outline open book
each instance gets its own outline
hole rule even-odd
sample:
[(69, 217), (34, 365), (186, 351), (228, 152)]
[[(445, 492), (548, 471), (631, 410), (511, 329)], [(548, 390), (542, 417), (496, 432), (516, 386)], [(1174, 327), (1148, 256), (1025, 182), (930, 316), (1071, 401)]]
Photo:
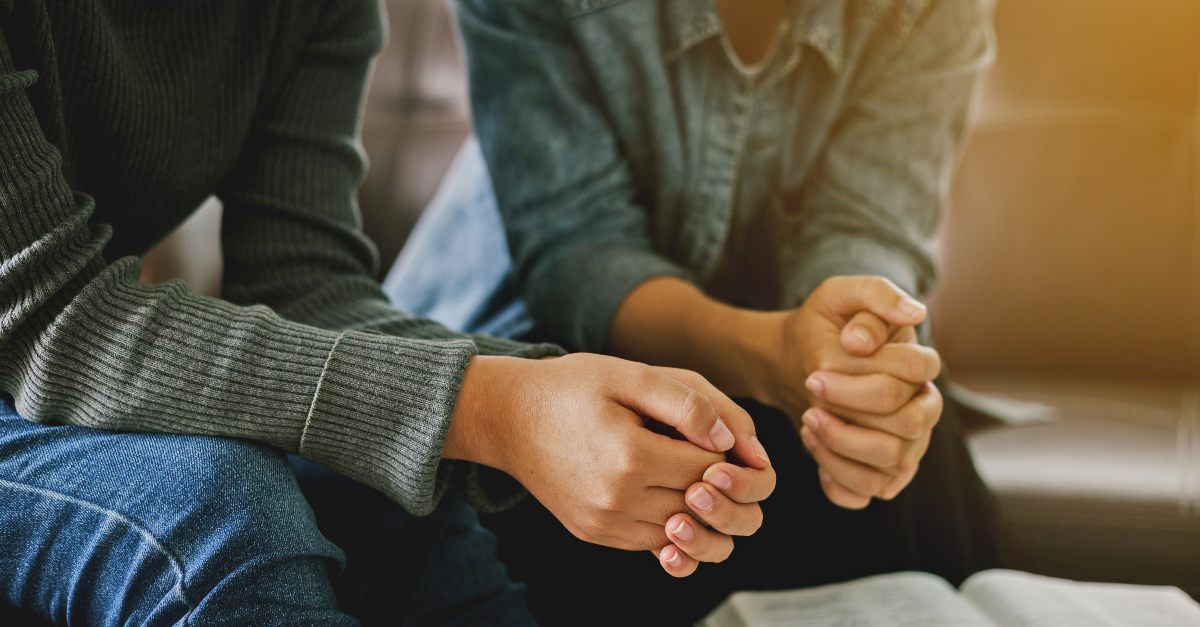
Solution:
[(1144, 627), (1200, 626), (1200, 605), (1177, 587), (1076, 582), (1007, 570), (989, 570), (971, 576), (958, 590), (932, 574), (909, 572), (880, 575), (843, 583), (798, 590), (736, 593), (699, 624), (706, 627), (823, 626), (863, 627), (888, 626), (937, 627), (1067, 627), (1072, 626), (1103, 627), (1131, 626)]

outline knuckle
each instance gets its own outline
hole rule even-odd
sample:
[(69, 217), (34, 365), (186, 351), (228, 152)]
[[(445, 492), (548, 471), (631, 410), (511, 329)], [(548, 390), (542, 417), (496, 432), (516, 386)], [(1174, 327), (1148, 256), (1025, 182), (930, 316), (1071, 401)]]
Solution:
[(931, 349), (930, 361), (929, 380), (932, 380), (936, 378), (940, 375), (942, 367), (942, 360), (939, 352)]
[(883, 389), (881, 396), (881, 401), (886, 405), (885, 409), (894, 412), (899, 410), (907, 400), (906, 395), (906, 391), (901, 383), (891, 379)]
[(890, 286), (890, 281), (880, 276), (866, 276), (864, 282), (869, 289), (884, 289)]
[(755, 505), (751, 511), (749, 522), (745, 535), (754, 535), (762, 526), (764, 518), (761, 507)]
[(595, 544), (600, 543), (604, 536), (604, 526), (600, 516), (597, 514), (594, 513), (590, 514), (585, 514), (581, 519), (576, 522), (576, 527), (572, 531), (573, 535), (586, 542)]
[(637, 364), (633, 366), (633, 371), (631, 377), (635, 385), (641, 389), (649, 389), (660, 385), (661, 381), (661, 375), (655, 371), (653, 367), (643, 364)]
[(734, 518), (733, 512), (728, 508), (716, 502), (711, 511), (705, 513), (705, 521), (709, 523), (713, 528), (722, 533), (728, 533)]
[(902, 435), (907, 439), (912, 440), (920, 438), (925, 433), (927, 426), (927, 418), (920, 410), (913, 409), (902, 412), (901, 427)]
[(777, 476), (773, 466), (768, 466), (763, 472), (765, 477), (763, 481), (763, 494), (762, 498), (764, 499), (772, 493), (774, 492), (777, 484)]
[(707, 399), (697, 391), (689, 387), (681, 402), (681, 418), (684, 424), (698, 429), (702, 429), (709, 414), (706, 410)]
[(873, 297), (879, 299), (895, 298), (897, 290), (890, 280), (880, 276), (869, 276), (862, 283), (865, 296)]
[(944, 398), (936, 386), (930, 385), (933, 406), (932, 407), (932, 415), (931, 426), (936, 425), (944, 411)]
[(929, 371), (929, 362), (927, 356), (922, 354), (920, 350), (906, 350), (904, 353), (904, 364), (903, 368), (908, 378), (912, 380), (923, 380), (927, 375)]
[(672, 543), (666, 534), (661, 528), (657, 531), (646, 534), (639, 539), (637, 548), (644, 549), (656, 550), (667, 545)]
[(720, 543), (715, 553), (709, 561), (712, 563), (721, 563), (727, 560), (731, 556), (734, 546), (732, 541), (728, 540)]
[(593, 519), (599, 524), (603, 524), (603, 519), (615, 512), (619, 512), (623, 510), (624, 498), (620, 490), (615, 486), (611, 486), (597, 494), (595, 501), (595, 505), (597, 512)]
[(626, 446), (612, 456), (613, 479), (612, 484), (608, 486), (610, 490), (615, 490), (617, 486), (623, 485), (627, 485), (639, 475), (640, 469), (639, 457), (634, 451), (632, 446)]
[(883, 469), (898, 468), (902, 460), (902, 447), (898, 439), (893, 438), (889, 438), (887, 442), (879, 445), (878, 450), (876, 467)]

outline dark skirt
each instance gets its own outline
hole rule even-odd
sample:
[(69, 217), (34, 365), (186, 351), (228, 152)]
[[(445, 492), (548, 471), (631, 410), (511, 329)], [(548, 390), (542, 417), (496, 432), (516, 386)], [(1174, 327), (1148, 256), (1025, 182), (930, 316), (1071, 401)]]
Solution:
[(875, 500), (865, 510), (853, 511), (834, 506), (822, 493), (815, 465), (783, 412), (751, 402), (741, 402), (751, 414), (778, 473), (777, 489), (763, 504), (764, 524), (755, 536), (735, 539), (734, 554), (723, 564), (702, 564), (694, 576), (677, 580), (662, 571), (654, 556), (645, 551), (619, 551), (585, 543), (575, 538), (543, 507), (532, 498), (511, 511), (484, 517), (484, 523), (498, 535), (500, 556), (515, 580), (528, 583), (530, 607), (543, 625), (611, 624), (660, 622), (667, 625), (695, 623), (735, 591), (751, 589), (784, 589), (819, 585), (887, 572), (914, 570), (932, 572), (956, 585), (973, 572), (1001, 565), (997, 548), (994, 500), (971, 463), (954, 406), (949, 402), (914, 481), (891, 502)]

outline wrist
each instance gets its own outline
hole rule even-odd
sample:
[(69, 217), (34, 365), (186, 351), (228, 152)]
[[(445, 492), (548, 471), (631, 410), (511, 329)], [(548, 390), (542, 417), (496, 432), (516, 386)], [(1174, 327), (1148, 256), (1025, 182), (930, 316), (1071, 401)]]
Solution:
[(509, 413), (507, 401), (512, 392), (506, 379), (511, 377), (513, 368), (519, 367), (525, 360), (520, 358), (493, 356), (476, 356), (471, 359), (464, 374), (458, 397), (451, 418), (443, 451), (443, 458), (473, 462), (506, 471), (505, 451), (508, 447), (505, 439)]
[(705, 347), (711, 354), (705, 361), (719, 366), (720, 375), (715, 383), (731, 396), (748, 397), (765, 404), (772, 400), (770, 380), (777, 369), (781, 330), (786, 313), (757, 311), (735, 307), (709, 299), (706, 307), (698, 309), (684, 321), (693, 345)]
[(779, 406), (776, 381), (778, 374), (787, 370), (781, 361), (786, 357), (782, 352), (784, 328), (788, 317), (787, 311), (744, 311), (738, 322), (738, 342), (733, 353), (738, 369), (743, 394), (765, 405)]

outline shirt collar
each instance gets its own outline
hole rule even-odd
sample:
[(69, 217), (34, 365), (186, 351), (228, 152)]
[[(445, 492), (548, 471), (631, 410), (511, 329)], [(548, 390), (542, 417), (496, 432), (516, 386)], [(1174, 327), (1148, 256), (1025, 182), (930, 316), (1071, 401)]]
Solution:
[[(847, 0), (793, 0), (795, 8), (790, 18), (792, 22), (788, 37), (788, 43), (793, 53), (805, 44), (820, 53), (834, 72), (841, 70), (844, 53), (844, 24)], [(723, 26), (712, 0), (670, 0), (666, 5), (665, 41), (667, 59), (672, 60), (677, 59), (693, 47), (710, 38), (723, 34)]]

